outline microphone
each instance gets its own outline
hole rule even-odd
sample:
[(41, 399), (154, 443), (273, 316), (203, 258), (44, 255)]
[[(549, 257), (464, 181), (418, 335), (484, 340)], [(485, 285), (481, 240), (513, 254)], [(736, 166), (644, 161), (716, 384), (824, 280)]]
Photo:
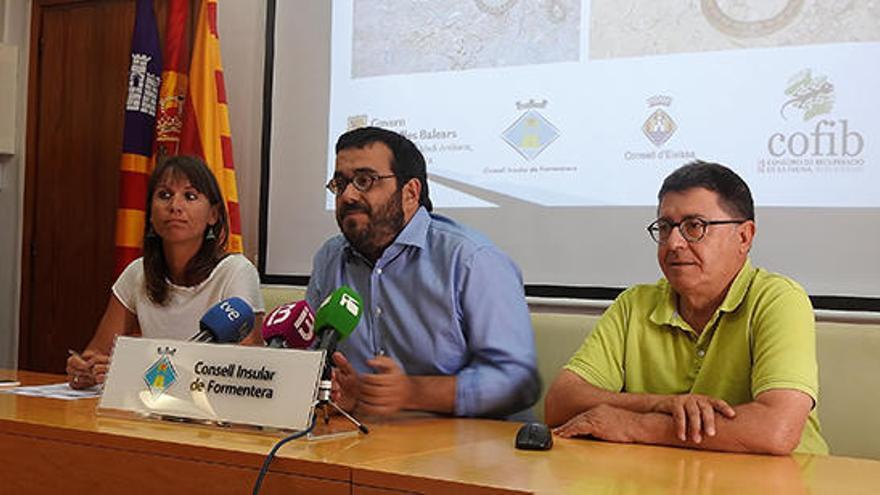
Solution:
[(232, 297), (219, 302), (208, 310), (201, 319), (199, 325), (201, 330), (189, 341), (200, 342), (231, 343), (237, 343), (252, 330), (255, 319), (253, 311), (249, 304), (239, 297)]
[(316, 407), (320, 407), (324, 410), (325, 423), (329, 421), (329, 405), (350, 421), (364, 434), (369, 433), (369, 429), (363, 424), (331, 400), (332, 390), (332, 356), (336, 349), (338, 343), (352, 333), (358, 324), (362, 315), (363, 302), (358, 293), (346, 286), (341, 286), (328, 296), (320, 306), (315, 316), (315, 326), (319, 335), (319, 343), (317, 349), (325, 351), (325, 361), (321, 378), (319, 382)]
[(363, 302), (359, 294), (347, 286), (341, 286), (328, 296), (322, 303), (315, 316), (315, 327), (319, 336), (319, 343), (317, 350), (326, 350), (326, 358), (328, 366), (325, 366), (325, 375), (329, 375), (331, 358), (336, 349), (338, 343), (352, 333), (359, 322), (362, 315)]
[(281, 348), (310, 349), (315, 339), (314, 325), (315, 321), (314, 314), (306, 301), (298, 301), (282, 305), (273, 310), (265, 319), (262, 328), (262, 336), (269, 348)]

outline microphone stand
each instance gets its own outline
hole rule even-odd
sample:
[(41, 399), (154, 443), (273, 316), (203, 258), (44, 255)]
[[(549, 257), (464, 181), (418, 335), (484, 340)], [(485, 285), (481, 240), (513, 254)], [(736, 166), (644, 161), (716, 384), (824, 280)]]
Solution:
[[(331, 407), (355, 426), (360, 431), (365, 434), (369, 433), (368, 427), (343, 409), (331, 399), (331, 391), (332, 381), (323, 377), (319, 383), (318, 396), (315, 405), (315, 416), (319, 407), (323, 413), (324, 425), (329, 424), (330, 419)], [(330, 368), (330, 364), (325, 364), (325, 375), (329, 375)]]
[(317, 411), (319, 407), (322, 411), (325, 425), (329, 424), (330, 418), (331, 408), (336, 411), (344, 417), (360, 431), (365, 434), (369, 434), (369, 428), (334, 402), (331, 397), (332, 381), (332, 368), (331, 357), (335, 351), (338, 343), (339, 333), (331, 327), (324, 330), (320, 337), (320, 342), (317, 348), (325, 350), (325, 359), (321, 379), (319, 382), (317, 399), (314, 405), (315, 409), (314, 413), (317, 417)]

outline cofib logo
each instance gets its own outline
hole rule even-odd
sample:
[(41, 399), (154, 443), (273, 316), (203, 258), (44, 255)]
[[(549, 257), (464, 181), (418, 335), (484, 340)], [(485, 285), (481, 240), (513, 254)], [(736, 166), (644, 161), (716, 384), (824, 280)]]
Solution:
[(804, 69), (789, 79), (785, 92), (786, 97), (779, 110), (780, 115), (785, 121), (798, 119), (809, 124), (801, 129), (788, 132), (777, 132), (771, 135), (767, 142), (767, 151), (774, 158), (767, 161), (761, 165), (808, 166), (856, 166), (863, 165), (863, 160), (859, 158), (865, 146), (865, 140), (862, 134), (852, 129), (848, 120), (844, 118), (822, 117), (831, 115), (835, 105), (835, 86), (825, 75), (814, 75), (811, 69)]

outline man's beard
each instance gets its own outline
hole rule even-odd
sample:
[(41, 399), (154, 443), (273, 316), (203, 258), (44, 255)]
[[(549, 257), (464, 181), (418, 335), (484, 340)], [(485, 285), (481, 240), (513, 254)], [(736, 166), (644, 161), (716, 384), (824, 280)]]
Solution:
[[(337, 222), (344, 235), (351, 245), (360, 253), (372, 261), (377, 260), (385, 249), (396, 237), (403, 228), (404, 224), (404, 216), (402, 208), (402, 190), (397, 190), (386, 203), (380, 206), (375, 213), (367, 204), (358, 202), (344, 205), (337, 211)], [(367, 223), (359, 228), (358, 223), (353, 219), (346, 219), (346, 213), (359, 211), (366, 214), (368, 219)]]

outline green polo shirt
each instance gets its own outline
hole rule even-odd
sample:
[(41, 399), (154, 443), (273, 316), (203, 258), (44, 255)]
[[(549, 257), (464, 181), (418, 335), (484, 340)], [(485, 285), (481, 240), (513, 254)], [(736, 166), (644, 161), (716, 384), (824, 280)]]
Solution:
[[(593, 385), (615, 392), (670, 394), (698, 393), (722, 399), (733, 406), (753, 401), (762, 392), (773, 389), (793, 389), (801, 391), (818, 401), (818, 370), (815, 348), (815, 330), (812, 306), (804, 290), (791, 279), (756, 268), (746, 261), (719, 308), (699, 336), (677, 313), (676, 295), (664, 278), (654, 285), (637, 285), (623, 292), (605, 313), (566, 367)], [(796, 452), (827, 454), (828, 448), (820, 433), (815, 406), (806, 423)]]

